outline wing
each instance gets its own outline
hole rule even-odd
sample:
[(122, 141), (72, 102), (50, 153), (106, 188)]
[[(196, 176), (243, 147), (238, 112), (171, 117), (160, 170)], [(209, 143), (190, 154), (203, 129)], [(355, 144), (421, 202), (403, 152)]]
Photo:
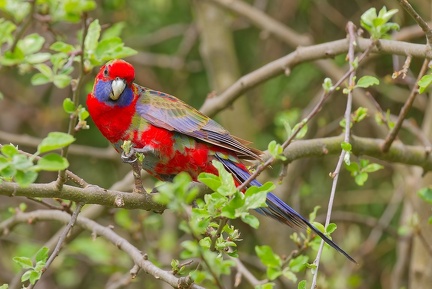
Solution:
[(248, 142), (230, 135), (229, 132), (220, 125), (194, 108), (188, 105), (175, 97), (161, 92), (138, 86), (140, 97), (136, 106), (137, 113), (153, 125), (164, 128), (171, 131), (175, 131), (195, 138), (202, 141), (230, 150), (236, 153), (239, 158), (250, 160), (259, 159), (260, 151), (252, 148), (247, 147)]

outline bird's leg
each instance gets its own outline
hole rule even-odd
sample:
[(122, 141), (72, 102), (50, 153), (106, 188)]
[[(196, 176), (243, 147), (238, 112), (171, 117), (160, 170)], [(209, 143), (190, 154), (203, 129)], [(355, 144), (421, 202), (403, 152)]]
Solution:
[(121, 155), (122, 162), (129, 163), (132, 167), (134, 179), (134, 187), (133, 192), (136, 193), (142, 194), (147, 193), (143, 186), (141, 175), (142, 166), (141, 161), (137, 155), (138, 152), (131, 146), (127, 147), (129, 145), (125, 144), (124, 143), (123, 151)]

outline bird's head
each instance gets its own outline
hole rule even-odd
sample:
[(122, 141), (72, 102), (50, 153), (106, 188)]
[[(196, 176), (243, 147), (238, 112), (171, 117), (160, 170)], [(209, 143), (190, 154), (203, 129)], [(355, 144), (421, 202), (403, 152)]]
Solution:
[(118, 106), (122, 107), (127, 106), (132, 102), (134, 97), (133, 90), (133, 83), (135, 76), (135, 72), (133, 66), (124, 60), (117, 59), (109, 62), (102, 66), (96, 78), (93, 90), (93, 97), (96, 97), (100, 101), (112, 106)]

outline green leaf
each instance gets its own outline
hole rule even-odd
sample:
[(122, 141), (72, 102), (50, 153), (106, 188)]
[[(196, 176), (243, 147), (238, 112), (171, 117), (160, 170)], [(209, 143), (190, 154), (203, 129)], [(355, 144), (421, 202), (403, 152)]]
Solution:
[(53, 75), (54, 75), (52, 70), (48, 65), (41, 63), (42, 64), (38, 64), (34, 65), (35, 68), (41, 72), (39, 73), (41, 73), (49, 79), (52, 79)]
[(41, 85), (46, 84), (51, 82), (51, 78), (50, 78), (45, 75), (41, 73), (36, 73), (36, 74), (32, 76), (31, 81), (32, 85)]
[(66, 53), (70, 53), (74, 51), (75, 50), (74, 46), (71, 45), (67, 43), (60, 41), (58, 41), (54, 43), (50, 46), (50, 49), (54, 51)]
[(75, 139), (74, 137), (66, 133), (58, 132), (50, 132), (47, 137), (42, 140), (38, 147), (38, 153), (42, 153), (62, 148), (69, 145), (76, 140)]
[(329, 234), (333, 233), (337, 228), (337, 225), (334, 223), (330, 223), (326, 228), (326, 232)]
[(289, 262), (289, 266), (291, 270), (292, 271), (297, 273), (305, 269), (306, 267), (306, 263), (307, 263), (309, 258), (307, 256), (303, 255), (299, 255), (299, 256), (293, 259)]
[(97, 59), (103, 62), (113, 59), (118, 58), (124, 58), (136, 54), (137, 52), (131, 48), (125, 47), (123, 41), (118, 36), (113, 38), (105, 39), (98, 43), (95, 53)]
[(22, 268), (24, 269), (28, 269), (33, 268), (33, 264), (30, 258), (26, 257), (14, 257), (13, 260), (16, 263)]
[(8, 284), (4, 284), (0, 286), (0, 289), (8, 289), (9, 288)]
[(62, 74), (58, 74), (53, 77), (53, 81), (54, 85), (58, 87), (59, 88), (64, 88), (68, 86), (71, 82), (72, 78), (68, 75)]
[(430, 187), (426, 187), (421, 189), (417, 192), (420, 198), (425, 201), (429, 203), (430, 204), (432, 204), (432, 188)]
[(263, 264), (267, 266), (276, 267), (280, 267), (282, 263), (282, 262), (279, 256), (275, 254), (274, 253), (271, 247), (266, 245), (262, 245), (264, 246), (255, 246), (255, 250), (257, 255), (260, 259)]
[(101, 37), (101, 40), (103, 40), (116, 37), (120, 37), (121, 35), (121, 33), (126, 24), (124, 23), (126, 22), (117, 22), (110, 27), (106, 29), (103, 33)]
[(368, 174), (363, 172), (358, 174), (355, 177), (355, 181), (359, 186), (363, 186), (365, 182), (366, 182), (368, 178)]
[(89, 25), (87, 34), (84, 42), (87, 55), (91, 55), (95, 54), (96, 49), (98, 45), (98, 41), (100, 36), (101, 28), (100, 24), (98, 19), (96, 19)]
[(363, 172), (371, 173), (382, 169), (384, 168), (383, 166), (375, 163), (371, 163), (373, 164), (369, 164), (362, 169)]
[(352, 150), (352, 145), (349, 143), (344, 141), (344, 142), (341, 143), (341, 147), (344, 151), (349, 152), (353, 151)]
[(245, 202), (244, 206), (248, 209), (254, 209), (267, 206), (266, 203), (267, 193), (275, 189), (274, 183), (268, 182), (263, 185), (259, 187), (255, 186), (250, 187), (246, 190), (245, 195)]
[(54, 153), (50, 153), (50, 154), (45, 155), (41, 158), (38, 161), (37, 166), (37, 170), (52, 171), (57, 171), (66, 169), (69, 165), (69, 163), (67, 159), (62, 157), (58, 154)]
[(2, 170), (10, 165), (10, 161), (5, 157), (1, 155), (0, 156), (0, 171), (2, 171)]
[(352, 162), (348, 165), (347, 163), (345, 166), (345, 167), (353, 176), (358, 172), (360, 171), (360, 167), (359, 167), (358, 163), (354, 162)]
[(31, 270), (24, 272), (24, 273), (21, 278), (21, 282), (25, 282), (25, 281), (29, 280), (31, 272), (33, 272), (33, 270)]
[(36, 262), (38, 262), (40, 261), (45, 263), (48, 258), (48, 256), (49, 248), (44, 246), (41, 248), (40, 248), (36, 254), (35, 258)]
[(14, 178), (15, 178), (15, 181), (22, 187), (26, 187), (33, 183), (36, 179), (38, 175), (38, 173), (34, 171), (17, 171)]
[(12, 159), (12, 163), (17, 170), (26, 170), (33, 166), (33, 162), (26, 156), (22, 154), (15, 154)]
[(16, 174), (17, 171), (16, 170), (13, 166), (8, 164), (8, 165), (1, 170), (1, 176), (5, 178), (13, 178)]
[(79, 112), (79, 118), (80, 120), (84, 120), (88, 118), (90, 116), (88, 111), (83, 107), (82, 107)]
[(299, 282), (298, 285), (298, 289), (306, 289), (306, 280), (303, 280)]
[(330, 92), (333, 87), (333, 84), (331, 79), (329, 78), (325, 78), (323, 83), (322, 86), (325, 92)]
[(296, 136), (296, 139), (300, 139), (304, 137), (306, 134), (308, 130), (308, 128), (307, 124), (303, 124), (304, 121), (303, 120), (302, 122), (295, 125), (293, 129), (293, 131), (296, 131), (300, 125), (303, 125), (301, 129), (300, 130)]
[(362, 76), (358, 81), (356, 85), (356, 87), (366, 88), (373, 85), (377, 85), (379, 84), (379, 80), (376, 78), (372, 76)]
[(200, 173), (198, 177), (198, 181), (203, 183), (207, 186), (212, 190), (215, 191), (221, 186), (221, 182), (218, 176), (208, 173)]
[(280, 276), (282, 275), (282, 271), (280, 267), (267, 267), (266, 273), (269, 280), (274, 280)]
[(63, 102), (63, 108), (66, 113), (71, 114), (75, 112), (76, 108), (74, 102), (69, 98), (65, 98)]
[(432, 81), (432, 74), (427, 74), (429, 75), (424, 75), (418, 82), (419, 89), (419, 93), (422, 93), (431, 85)]
[(42, 47), (45, 41), (45, 38), (36, 33), (34, 33), (26, 36), (17, 43), (18, 47), (27, 55), (33, 54), (39, 51)]
[(34, 54), (28, 55), (26, 58), (26, 62), (30, 64), (36, 64), (44, 62), (49, 60), (51, 56), (51, 54), (49, 53), (36, 53)]
[(13, 145), (11, 144), (6, 144), (8, 145), (3, 145), (1, 148), (1, 152), (4, 156), (12, 158), (10, 157), (12, 157), (19, 153), (18, 149)]
[(259, 226), (259, 222), (258, 217), (257, 219), (254, 215), (248, 214), (246, 215), (242, 215), (241, 218), (242, 221), (250, 226), (255, 229), (257, 229)]
[(35, 284), (37, 280), (39, 280), (41, 276), (42, 272), (33, 271), (29, 271), (32, 273), (30, 273), (29, 280), (31, 284)]
[(273, 289), (275, 287), (275, 283), (269, 282), (268, 283), (256, 285), (255, 288), (256, 289)]

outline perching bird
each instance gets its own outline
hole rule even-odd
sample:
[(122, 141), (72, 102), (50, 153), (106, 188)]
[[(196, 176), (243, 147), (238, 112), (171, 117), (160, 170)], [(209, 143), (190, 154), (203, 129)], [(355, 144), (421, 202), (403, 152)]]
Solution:
[[(218, 160), (233, 176), (237, 184), (244, 182), (251, 174), (241, 160), (259, 160), (260, 151), (249, 147), (247, 142), (232, 135), (220, 125), (211, 119), (180, 100), (170, 95), (143, 87), (134, 83), (135, 74), (134, 67), (130, 64), (122, 60), (113, 60), (102, 66), (95, 80), (93, 91), (88, 94), (87, 101), (88, 110), (94, 122), (101, 132), (113, 145), (118, 152), (122, 152), (121, 144), (125, 141), (131, 141), (133, 148), (145, 155), (142, 166), (147, 172), (160, 180), (170, 181), (179, 173), (185, 171), (196, 181), (198, 176), (201, 172), (217, 174), (217, 170), (212, 164), (212, 160)], [(259, 208), (257, 211), (291, 227), (309, 228), (322, 238), (328, 244), (354, 262), (356, 261), (302, 216), (272, 193), (268, 193), (266, 201), (268, 207)], [(262, 186), (257, 180), (253, 180), (250, 185)]]

